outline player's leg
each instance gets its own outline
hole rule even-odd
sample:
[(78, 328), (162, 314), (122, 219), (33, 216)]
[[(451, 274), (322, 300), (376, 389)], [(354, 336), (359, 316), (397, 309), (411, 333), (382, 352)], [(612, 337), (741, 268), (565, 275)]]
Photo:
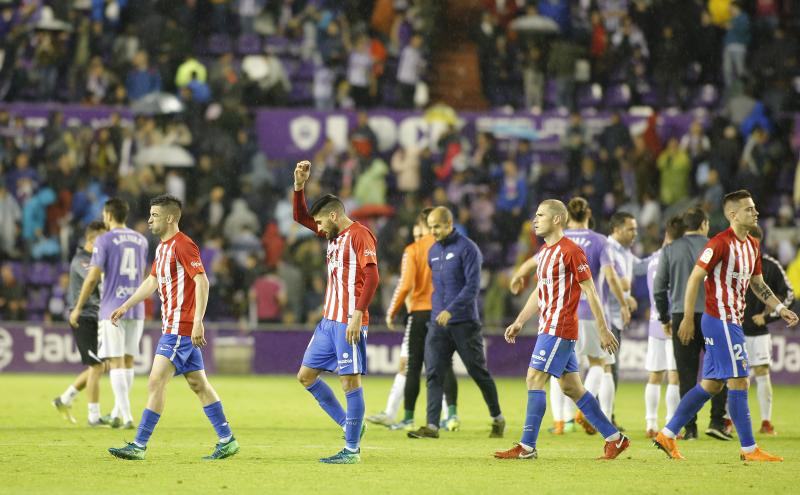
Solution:
[(66, 420), (74, 424), (77, 422), (71, 411), (72, 403), (77, 396), (86, 386), (88, 376), (89, 372), (89, 368), (83, 370), (61, 395), (52, 400), (51, 403), (61, 415)]
[(451, 359), (450, 365), (447, 370), (443, 384), (444, 403), (442, 407), (446, 406), (447, 413), (444, 426), (447, 431), (458, 431), (460, 428), (460, 421), (458, 417), (457, 405), (458, 397), (458, 382), (454, 372)]
[(115, 404), (109, 418), (105, 418), (111, 421), (112, 427), (122, 427), (124, 414), (131, 415), (124, 358), (125, 350), (125, 330), (121, 321), (116, 327), (110, 320), (101, 320), (98, 325), (99, 357), (109, 361), (109, 379), (115, 399)]
[(394, 426), (393, 429), (413, 428), (413, 421), (416, 403), (420, 390), (421, 372), (424, 361), (425, 343), (428, 329), (427, 325), (430, 318), (430, 311), (420, 311), (412, 313), (408, 327), (408, 359), (406, 377), (406, 384), (404, 390), (404, 417), (402, 421)]
[(127, 397), (126, 403), (128, 408), (121, 413), (124, 429), (133, 428), (133, 418), (130, 409), (130, 396), (134, 379), (134, 359), (140, 355), (140, 343), (143, 332), (143, 320), (120, 320), (120, 324), (124, 330), (124, 360), (123, 365)]
[(552, 433), (558, 435), (563, 435), (564, 431), (564, 424), (565, 420), (564, 413), (564, 403), (567, 399), (560, 387), (558, 380), (552, 379), (549, 382), (549, 389), (551, 412), (554, 423), (553, 427), (548, 430)]
[(666, 356), (665, 352), (666, 344), (666, 339), (660, 339), (650, 336), (648, 339), (646, 355), (645, 368), (648, 373), (648, 381), (645, 388), (645, 399), (646, 411), (645, 415), (646, 425), (646, 437), (651, 438), (656, 436), (658, 429), (658, 412), (660, 397), (661, 386), (666, 368)]
[(88, 407), (88, 421), (90, 425), (99, 423), (101, 417), (100, 410), (99, 397), (100, 393), (99, 388), (99, 382), (105, 370), (105, 367), (103, 363), (96, 363), (88, 367), (87, 383), (86, 387)]
[(426, 415), (427, 424), (414, 431), (408, 432), (407, 437), (412, 438), (438, 438), (439, 420), (441, 415), (444, 377), (451, 362), (452, 356), (455, 350), (455, 345), (452, 338), (449, 327), (441, 327), (434, 323), (429, 323), (424, 350), (424, 359), (426, 371), (427, 398)]
[[(699, 383), (697, 379), (699, 372), (700, 357), (703, 347), (703, 337), (697, 329), (695, 336), (689, 343), (684, 345), (679, 339), (677, 333), (680, 324), (684, 316), (684, 313), (674, 313), (671, 320), (673, 349), (679, 377), (679, 391), (681, 399)], [(684, 437), (688, 440), (697, 439), (697, 419), (695, 415), (686, 423)], [(694, 313), (689, 313), (687, 317), (694, 317)]]
[(298, 380), (312, 396), (316, 399), (320, 406), (342, 429), (345, 424), (345, 412), (332, 390), (319, 376), (324, 370), (333, 371), (337, 366), (336, 350), (331, 331), (331, 320), (323, 319), (318, 324), (303, 357), (302, 364), (297, 375)]
[[(142, 414), (134, 441), (120, 448), (110, 448), (109, 452), (116, 457), (128, 460), (143, 460), (145, 456), (146, 446), (160, 418), (164, 408), (166, 387), (176, 370), (175, 366), (166, 354), (170, 353), (174, 357), (179, 343), (180, 336), (170, 335), (164, 335), (159, 342), (148, 380), (148, 397), (146, 407)], [(190, 339), (184, 338), (191, 343)]]
[(395, 417), (398, 411), (405, 392), (406, 374), (408, 360), (410, 327), (413, 320), (413, 315), (409, 315), (407, 319), (403, 338), (401, 344), (400, 356), (398, 370), (394, 378), (393, 383), (388, 396), (386, 406), (380, 413), (369, 416), (365, 419), (370, 423), (383, 425), (390, 428), (395, 422)]
[(754, 336), (745, 336), (745, 342), (749, 363), (749, 367), (754, 376), (754, 381), (760, 409), (761, 422), (760, 433), (770, 435), (776, 435), (775, 431), (771, 421), (773, 394), (769, 369), (771, 362), (772, 341), (769, 334)]
[[(234, 437), (228, 421), (225, 415), (221, 401), (216, 391), (207, 379), (204, 368), (184, 373), (185, 379), (190, 388), (198, 397), (203, 407), (204, 412), (209, 420), (217, 435), (219, 440), (212, 454), (203, 458), (207, 460), (225, 459), (239, 452), (239, 445)], [(200, 350), (195, 348), (194, 352), (199, 354)]]
[(506, 423), (501, 411), (496, 385), (487, 367), (483, 342), (480, 325), (474, 322), (451, 324), (448, 328), (452, 334), (456, 350), (464, 363), (468, 373), (479, 387), (492, 419), (492, 426), (490, 437), (497, 438), (502, 438)]
[(672, 338), (668, 338), (664, 340), (665, 346), (664, 351), (667, 373), (667, 386), (665, 395), (666, 411), (665, 424), (671, 420), (680, 401), (679, 382), (679, 376), (675, 359)]
[[(754, 461), (783, 461), (782, 457), (772, 455), (760, 449), (756, 443), (753, 432), (750, 412), (748, 402), (748, 388), (749, 384), (745, 368), (740, 369), (746, 374), (727, 380), (728, 390), (729, 413), (736, 429), (741, 448), (740, 456), (741, 460)], [(732, 341), (737, 341), (734, 337)]]

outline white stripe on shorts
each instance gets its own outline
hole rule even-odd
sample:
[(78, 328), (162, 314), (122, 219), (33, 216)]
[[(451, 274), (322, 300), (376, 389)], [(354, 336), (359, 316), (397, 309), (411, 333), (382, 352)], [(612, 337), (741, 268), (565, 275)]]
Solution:
[(180, 344), (181, 335), (178, 335), (177, 337), (175, 346), (173, 348), (173, 353), (171, 357), (170, 356), (170, 361), (173, 361), (177, 354), (178, 349)]
[(557, 338), (556, 342), (547, 360), (544, 368), (544, 372), (548, 372), (550, 366), (558, 349), (559, 345), (562, 340), (562, 338), (558, 337), (560, 338)]

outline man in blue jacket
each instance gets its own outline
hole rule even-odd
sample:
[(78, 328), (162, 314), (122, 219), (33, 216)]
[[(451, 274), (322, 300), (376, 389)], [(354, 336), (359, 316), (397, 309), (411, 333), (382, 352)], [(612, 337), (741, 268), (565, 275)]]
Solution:
[(505, 421), (501, 413), (496, 386), (486, 366), (477, 301), (479, 291), (482, 254), (474, 242), (454, 230), (452, 213), (446, 207), (437, 207), (428, 216), (428, 224), (436, 241), (428, 251), (428, 260), (432, 273), (433, 289), (431, 319), (425, 345), (425, 364), (427, 375), (427, 425), (408, 433), (409, 438), (438, 438), (439, 421), (443, 392), (443, 381), (452, 360), (453, 353), (457, 351), (471, 376), (480, 388), (493, 420), (490, 437), (502, 438), (505, 427)]

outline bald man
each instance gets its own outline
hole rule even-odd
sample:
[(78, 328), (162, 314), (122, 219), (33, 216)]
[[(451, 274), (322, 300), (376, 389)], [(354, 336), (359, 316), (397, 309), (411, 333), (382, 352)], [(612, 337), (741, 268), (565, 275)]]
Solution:
[(506, 424), (500, 409), (496, 386), (486, 366), (477, 301), (479, 292), (482, 257), (480, 250), (474, 242), (454, 230), (452, 213), (445, 207), (437, 207), (428, 215), (427, 223), (436, 242), (428, 250), (428, 264), (431, 268), (433, 287), (431, 319), (425, 345), (425, 364), (427, 375), (427, 425), (408, 433), (409, 438), (438, 438), (444, 380), (454, 352), (458, 352), (470, 375), (480, 388), (493, 420), (490, 437), (502, 438)]

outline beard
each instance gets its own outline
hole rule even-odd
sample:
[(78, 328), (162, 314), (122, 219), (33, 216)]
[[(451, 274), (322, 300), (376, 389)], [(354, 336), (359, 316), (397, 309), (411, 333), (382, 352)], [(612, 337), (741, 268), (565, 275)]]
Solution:
[(330, 241), (331, 240), (335, 239), (339, 234), (339, 229), (332, 225), (330, 229), (326, 231), (326, 239)]

